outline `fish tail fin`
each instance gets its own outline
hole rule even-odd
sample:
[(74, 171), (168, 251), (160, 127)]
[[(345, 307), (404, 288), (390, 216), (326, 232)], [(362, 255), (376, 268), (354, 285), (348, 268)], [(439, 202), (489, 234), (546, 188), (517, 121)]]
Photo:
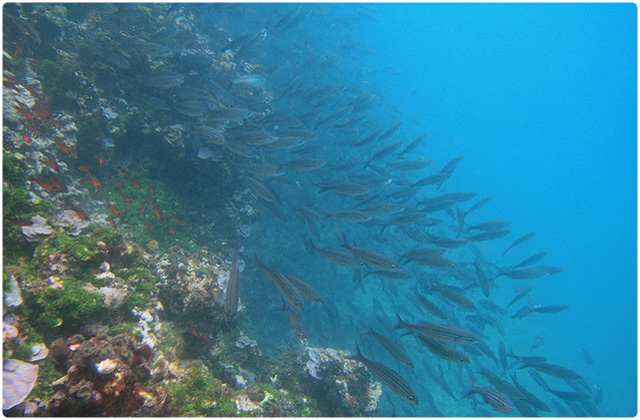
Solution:
[(399, 315), (397, 311), (396, 313), (397, 321), (397, 325), (391, 329), (395, 330), (404, 328), (407, 324), (406, 323)]
[(371, 326), (370, 326), (368, 330), (364, 330), (359, 333), (359, 334), (364, 335), (373, 335), (375, 332)]
[(278, 311), (286, 311), (286, 304), (285, 300), (281, 295), (281, 298), (283, 306), (280, 308), (275, 309)]
[(306, 243), (304, 244), (306, 245), (305, 247), (308, 252), (313, 252), (313, 251), (318, 248), (316, 247), (311, 239), (307, 239)]
[(540, 382), (542, 382), (541, 386), (543, 387), (544, 391), (549, 392), (550, 392), (550, 388), (549, 386), (544, 379)]
[(349, 249), (350, 247), (350, 246), (348, 242), (345, 234), (343, 233), (345, 232), (341, 232), (342, 236), (343, 243), (339, 246)]
[(462, 398), (466, 398), (470, 396), (475, 393), (476, 393), (477, 389), (477, 384), (474, 377), (472, 372), (470, 370), (468, 373), (468, 377), (470, 385), (470, 387), (466, 390), (462, 396)]
[(264, 266), (264, 265), (256, 253), (254, 252), (255, 266), (258, 267)]
[(358, 343), (356, 341), (356, 348), (354, 353), (352, 353), (345, 358), (358, 361), (362, 360), (362, 355), (360, 351)]
[(319, 189), (318, 194), (320, 194), (326, 191), (327, 191), (327, 189), (323, 187), (319, 184), (315, 183), (312, 183), (313, 186), (320, 188), (320, 191)]

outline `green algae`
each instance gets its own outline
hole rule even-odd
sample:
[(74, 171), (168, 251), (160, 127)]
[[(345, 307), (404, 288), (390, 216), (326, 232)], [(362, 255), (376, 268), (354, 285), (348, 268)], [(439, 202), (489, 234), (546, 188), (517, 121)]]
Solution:
[[(36, 214), (46, 218), (53, 214), (53, 206), (49, 200), (40, 200), (33, 203), (26, 187), (27, 178), (24, 163), (11, 153), (3, 152), (3, 217), (5, 221), (12, 218), (21, 219), (29, 219)], [(20, 227), (6, 221), (3, 225), (3, 256), (5, 265), (10, 264), (16, 264), (20, 258), (28, 257), (33, 253), (34, 245), (29, 243), (25, 240)]]
[(191, 253), (199, 249), (189, 236), (190, 225), (182, 225), (175, 222), (174, 218), (179, 222), (187, 221), (181, 201), (172, 191), (162, 184), (136, 173), (130, 176), (141, 188), (128, 181), (115, 180), (107, 184), (106, 188), (110, 191), (109, 198), (110, 202), (124, 214), (117, 218), (116, 225), (133, 241), (139, 244), (146, 244), (152, 241), (157, 241), (162, 251), (176, 245)]
[(50, 385), (54, 382), (64, 376), (64, 375), (56, 370), (50, 358), (48, 358), (38, 363), (39, 367), (38, 376), (36, 383), (30, 394), (29, 398), (37, 398), (43, 401), (47, 401), (54, 395), (54, 388)]
[(133, 335), (134, 333), (134, 325), (133, 325), (129, 323), (120, 323), (122, 324), (115, 325), (109, 328), (108, 332), (107, 330), (107, 335), (112, 337), (116, 336), (120, 334), (124, 334)]
[(122, 304), (121, 308), (124, 312), (131, 313), (132, 309), (136, 308), (141, 309), (146, 308), (150, 298), (148, 294), (144, 294), (136, 292), (132, 292)]
[(195, 366), (180, 382), (167, 384), (168, 390), (172, 397), (174, 406), (174, 415), (182, 417), (187, 417), (208, 416), (206, 417), (219, 416), (226, 417), (236, 415), (235, 404), (224, 394), (221, 382), (211, 375), (210, 371), (204, 366)]
[(44, 264), (49, 256), (53, 254), (61, 254), (65, 256), (70, 264), (80, 264), (85, 263), (93, 259), (99, 252), (96, 244), (89, 239), (81, 236), (76, 237), (68, 236), (62, 229), (58, 229), (46, 238), (40, 246), (38, 246), (34, 254), (35, 264)]
[(99, 292), (89, 291), (84, 289), (73, 283), (73, 279), (67, 277), (62, 279), (64, 286), (62, 289), (56, 289), (49, 287), (33, 296), (27, 303), (30, 308), (30, 321), (41, 330), (45, 330), (54, 328), (64, 325), (66, 329), (72, 329), (84, 324), (102, 308), (103, 297)]

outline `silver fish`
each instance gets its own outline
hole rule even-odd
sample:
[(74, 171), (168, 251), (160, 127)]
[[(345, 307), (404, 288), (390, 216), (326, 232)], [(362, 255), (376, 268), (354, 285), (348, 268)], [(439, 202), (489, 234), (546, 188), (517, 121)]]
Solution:
[(413, 363), (411, 359), (404, 349), (399, 345), (395, 342), (389, 338), (374, 331), (372, 327), (366, 334), (373, 336), (386, 351), (396, 360), (405, 366), (413, 368)]
[(291, 330), (301, 343), (306, 344), (307, 338), (306, 331), (303, 323), (298, 313), (287, 306), (283, 297), (282, 300), (283, 306), (277, 310), (283, 311), (286, 313)]
[(397, 271), (401, 270), (400, 264), (379, 253), (358, 247), (351, 246), (348, 242), (343, 232), (343, 237), (344, 243), (341, 245), (350, 251), (353, 255), (355, 257), (363, 263), (375, 268), (386, 271)]
[(233, 318), (236, 313), (238, 308), (239, 286), (239, 273), (236, 254), (235, 250), (232, 250), (232, 264), (230, 273), (225, 292), (224, 310), (226, 322), (229, 323)]
[(349, 358), (360, 362), (378, 379), (393, 392), (405, 400), (413, 404), (418, 404), (418, 398), (410, 387), (402, 377), (394, 371), (383, 364), (366, 358), (361, 353), (358, 344), (356, 344), (356, 354), (349, 356)]

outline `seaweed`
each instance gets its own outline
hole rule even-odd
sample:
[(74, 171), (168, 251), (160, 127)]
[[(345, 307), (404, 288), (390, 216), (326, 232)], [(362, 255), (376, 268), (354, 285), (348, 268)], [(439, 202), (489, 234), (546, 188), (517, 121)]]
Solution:
[(25, 303), (28, 309), (26, 312), (28, 321), (33, 325), (45, 336), (51, 337), (56, 336), (54, 329), (63, 325), (62, 329), (69, 332), (74, 332), (94, 316), (98, 314), (103, 305), (103, 296), (98, 292), (90, 291), (80, 287), (72, 277), (61, 277), (63, 285), (61, 289), (49, 287), (41, 291), (25, 293)]
[(235, 407), (232, 400), (226, 395), (224, 395), (222, 384), (219, 380), (212, 376), (209, 370), (204, 366), (196, 366), (190, 370), (188, 374), (179, 383), (168, 383), (167, 388), (173, 399), (174, 403), (174, 413), (176, 416), (187, 417), (208, 416), (206, 417), (220, 416), (227, 417), (236, 415)]

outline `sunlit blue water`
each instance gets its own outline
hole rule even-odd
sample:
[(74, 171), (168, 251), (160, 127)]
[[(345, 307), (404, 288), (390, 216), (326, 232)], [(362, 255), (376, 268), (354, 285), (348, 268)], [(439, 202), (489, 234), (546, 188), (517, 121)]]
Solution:
[[(286, 43), (273, 41), (273, 52), (255, 60), (272, 70), (266, 84), (277, 95), (281, 86), (300, 74), (306, 89), (331, 85), (366, 88), (380, 97), (380, 104), (368, 112), (369, 129), (355, 135), (360, 139), (378, 125), (387, 128), (402, 120), (398, 133), (384, 143), (353, 149), (334, 145), (333, 131), (321, 126), (317, 131), (326, 149), (313, 155), (334, 164), (369, 157), (385, 145), (398, 140), (408, 142), (424, 131), (428, 140), (407, 159), (425, 158), (434, 162), (421, 176), (434, 173), (459, 154), (464, 158), (438, 194), (434, 187), (425, 188), (425, 197), (448, 192), (478, 192), (475, 199), (458, 205), (465, 210), (480, 198), (493, 194), (493, 201), (467, 218), (469, 224), (499, 219), (512, 220), (509, 237), (477, 245), (485, 259), (500, 266), (512, 265), (537, 252), (549, 252), (541, 264), (562, 267), (562, 273), (540, 279), (519, 281), (499, 277), (490, 299), (503, 307), (514, 297), (514, 285), (533, 286), (532, 302), (544, 305), (569, 304), (570, 310), (555, 314), (538, 314), (522, 319), (501, 318), (506, 332), (504, 338), (487, 326), (487, 343), (497, 356), (499, 340), (518, 354), (546, 356), (550, 362), (578, 371), (592, 389), (597, 383), (605, 393), (598, 409), (601, 416), (634, 416), (637, 408), (637, 311), (636, 182), (637, 128), (636, 7), (632, 4), (501, 5), (440, 4), (378, 4), (373, 8), (356, 5), (304, 5), (313, 12), (287, 35), (303, 39), (283, 53)], [(429, 319), (407, 297), (415, 280), (400, 282), (372, 277), (353, 283), (353, 270), (336, 266), (305, 250), (304, 243), (313, 236), (291, 211), (291, 205), (310, 206), (325, 213), (348, 210), (358, 203), (354, 198), (318, 193), (312, 182), (340, 181), (377, 174), (354, 166), (351, 170), (290, 175), (294, 185), (275, 189), (289, 205), (286, 225), (265, 212), (247, 245), (274, 266), (310, 281), (341, 313), (338, 326), (330, 324), (326, 309), (310, 304), (302, 316), (308, 331), (310, 345), (353, 350), (358, 339), (366, 356), (385, 362), (404, 376), (419, 395), (429, 390), (443, 414), (451, 417), (476, 415), (469, 400), (454, 401), (430, 380), (420, 362), (425, 358), (436, 372), (439, 364), (458, 398), (469, 384), (466, 371), (460, 376), (456, 367), (434, 357), (413, 339), (385, 329), (395, 324), (395, 311), (400, 307), (416, 321)], [(243, 328), (256, 337), (267, 354), (294, 340), (288, 329), (277, 292), (264, 276), (248, 269), (241, 296), (250, 306)], [(419, 245), (391, 227), (379, 242), (372, 237), (381, 228), (329, 220), (320, 225), (322, 247), (339, 248), (341, 232), (353, 243), (394, 257)], [(397, 364), (370, 338), (358, 334), (371, 326), (391, 336), (408, 350), (414, 359), (414, 372)], [(391, 414), (391, 400), (398, 415), (434, 416), (426, 401), (413, 408), (392, 394), (382, 399), (380, 415)], [(322, 55), (332, 65), (301, 68), (288, 66), (290, 57)], [(550, 399), (522, 369), (518, 375), (521, 383), (551, 406)], [(446, 221), (429, 231), (455, 237), (450, 217), (440, 211), (433, 216)], [(534, 231), (534, 238), (500, 258), (505, 247), (520, 235)], [(450, 252), (455, 261), (473, 261), (475, 255), (467, 249)], [(407, 270), (426, 281), (434, 272), (414, 264)], [(285, 104), (309, 110), (301, 93)], [(285, 6), (255, 5), (256, 17)], [(572, 390), (563, 381), (546, 377), (554, 389)], [(588, 366), (577, 351), (587, 349), (595, 362)], [(532, 351), (533, 336), (545, 337), (545, 344)], [(500, 372), (492, 360), (482, 356), (482, 366)], [(485, 297), (476, 289), (467, 294), (475, 301)], [(373, 313), (376, 298), (385, 312)], [(325, 115), (337, 108), (327, 105), (319, 110)], [(256, 28), (248, 21), (238, 34)], [(515, 305), (509, 314), (526, 304), (526, 299)], [(469, 313), (457, 311), (459, 321)], [(271, 305), (252, 306), (269, 301)]]

